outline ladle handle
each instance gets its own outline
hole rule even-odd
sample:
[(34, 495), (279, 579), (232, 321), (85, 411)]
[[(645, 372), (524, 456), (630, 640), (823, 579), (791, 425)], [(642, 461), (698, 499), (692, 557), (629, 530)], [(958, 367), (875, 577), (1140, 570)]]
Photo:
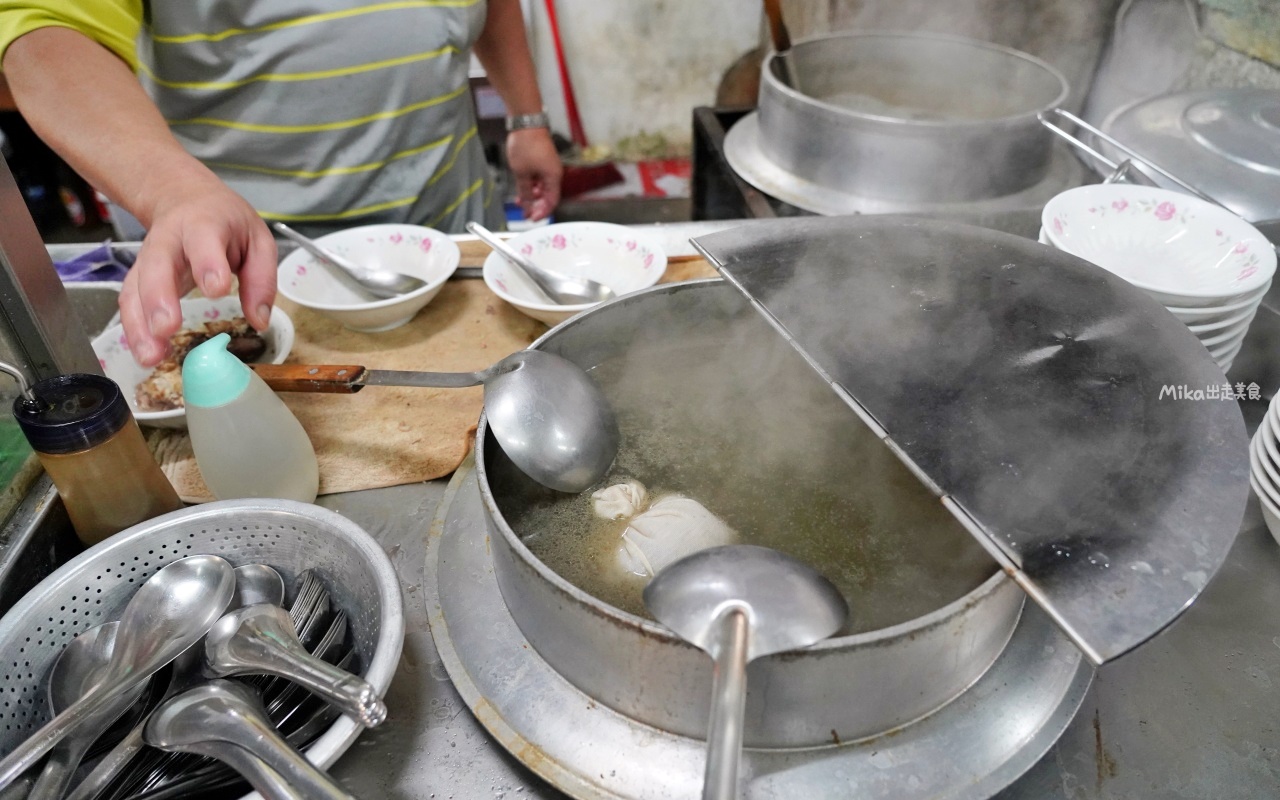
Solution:
[(279, 659), (273, 659), (274, 663), (261, 664), (263, 670), (295, 682), (315, 694), (328, 700), (345, 713), (353, 717), (366, 727), (375, 727), (385, 720), (387, 713), (386, 706), (368, 682), (327, 662), (303, 652), (287, 654), (282, 651)]
[(53, 748), (27, 800), (62, 800), (83, 758), (100, 734), (109, 727), (137, 701), (140, 692), (128, 692), (116, 698), (85, 724), (82, 729), (64, 739)]
[(227, 748), (236, 749), (242, 747), (271, 770), (275, 771), (301, 797), (311, 800), (356, 800), (334, 783), (332, 779), (313, 765), (285, 741), (265, 719), (246, 719), (245, 736), (242, 741), (226, 743)]
[(366, 372), (365, 367), (356, 365), (295, 365), (251, 364), (251, 368), (272, 390), (280, 392), (355, 393), (364, 387), (362, 380)]
[(96, 764), (90, 774), (66, 796), (66, 800), (93, 800), (120, 773), (145, 746), (143, 734), (146, 722), (145, 718), (132, 728), (124, 738)]
[(7, 755), (0, 763), (0, 790), (4, 789), (17, 777), (31, 767), (61, 741), (89, 721), (116, 697), (146, 679), (150, 672), (119, 678), (112, 676), (105, 680), (92, 692), (70, 706)]
[(738, 796), (738, 770), (742, 747), (747, 682), (748, 622), (746, 614), (740, 607), (726, 611), (716, 621), (717, 628), (711, 713), (707, 741), (707, 758), (704, 779), (703, 800), (735, 800)]
[(502, 369), (500, 364), (478, 372), (434, 372), (399, 370), (367, 369), (361, 366), (345, 365), (281, 365), (251, 364), (251, 368), (275, 391), (318, 392), (323, 393), (353, 393), (366, 386), (389, 386), (431, 388), (466, 388), (479, 385), (494, 375), (510, 369)]
[(243, 777), (266, 800), (309, 800), (277, 772), (255, 755), (232, 743), (219, 741), (198, 743), (187, 748), (188, 752), (216, 759), (228, 765)]

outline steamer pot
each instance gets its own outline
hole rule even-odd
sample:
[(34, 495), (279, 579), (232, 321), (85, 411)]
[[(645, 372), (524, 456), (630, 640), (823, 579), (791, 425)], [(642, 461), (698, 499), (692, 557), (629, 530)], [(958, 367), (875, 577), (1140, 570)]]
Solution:
[(781, 81), (776, 55), (765, 60), (759, 97), (759, 146), (763, 157), (794, 177), (843, 194), (901, 204), (931, 204), (973, 201), (1010, 195), (1036, 185), (1049, 173), (1052, 135), (1037, 121), (1037, 114), (1062, 105), (1068, 94), (1067, 80), (1049, 64), (1014, 49), (957, 37), (916, 33), (868, 32), (835, 34), (794, 43), (789, 56), (803, 93)]
[[(931, 713), (962, 693), (997, 659), (1019, 621), (1024, 595), (993, 563), (991, 577), (969, 593), (915, 619), (878, 630), (834, 638), (806, 650), (759, 659), (749, 666), (745, 744), (759, 748), (805, 747), (856, 740), (890, 731)], [(512, 525), (529, 483), (507, 460), (480, 418), (475, 459), (497, 581), (512, 616), (533, 648), (566, 680), (594, 700), (643, 723), (681, 735), (704, 737), (708, 716), (713, 664), (702, 652), (675, 638), (658, 624), (602, 602), (558, 575), (531, 552)], [(776, 351), (768, 376), (755, 376), (759, 384), (780, 392), (808, 379), (807, 408), (787, 423), (794, 426), (819, 425), (826, 441), (849, 441), (873, 435), (796, 353), (788, 348), (736, 291), (719, 279), (660, 286), (624, 297), (567, 320), (533, 345), (590, 368), (627, 358), (638, 343), (722, 340), (728, 352)], [(706, 364), (708, 370), (749, 369), (732, 358)], [(958, 526), (937, 535), (968, 536)], [(881, 448), (879, 441), (862, 439), (864, 445)]]

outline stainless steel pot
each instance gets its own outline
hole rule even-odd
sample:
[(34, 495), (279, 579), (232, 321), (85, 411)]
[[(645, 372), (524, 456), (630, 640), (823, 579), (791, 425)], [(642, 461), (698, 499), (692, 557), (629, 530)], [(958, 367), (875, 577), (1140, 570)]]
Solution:
[[(879, 630), (836, 637), (807, 650), (759, 659), (750, 665), (746, 744), (752, 747), (802, 747), (859, 739), (892, 730), (939, 709), (976, 681), (1001, 653), (1018, 622), (1024, 594), (992, 565), (993, 574), (972, 591), (917, 618)], [(596, 701), (644, 723), (682, 735), (704, 736), (711, 683), (711, 660), (657, 624), (604, 603), (561, 577), (535, 556), (521, 538), (536, 531), (515, 529), (527, 507), (547, 499), (505, 459), (482, 418), (477, 438), (477, 467), (497, 579), (507, 606), (529, 643), (568, 681)], [(847, 487), (851, 481), (872, 482), (891, 498), (918, 487), (914, 479), (798, 355), (725, 282), (712, 280), (661, 286), (623, 298), (573, 318), (550, 332), (533, 346), (553, 352), (588, 368), (624, 362), (632, 370), (637, 350), (659, 344), (676, 350), (690, 342), (717, 341), (728, 354), (758, 354), (756, 358), (709, 359), (704, 369), (765, 391), (799, 398), (782, 426), (788, 436), (804, 442), (815, 441), (813, 479)], [(822, 448), (859, 448), (868, 454), (863, 475), (827, 472), (822, 466)], [(788, 477), (769, 491), (806, 492), (814, 487)], [(750, 443), (768, 435), (770, 424), (740, 431)], [(936, 531), (937, 537), (969, 537), (958, 525)], [(679, 399), (685, 387), (673, 384), (668, 390)]]
[(803, 93), (782, 81), (774, 55), (765, 61), (759, 99), (760, 149), (772, 163), (797, 177), (843, 193), (901, 203), (946, 203), (1002, 197), (1029, 188), (1044, 179), (1050, 166), (1051, 134), (1038, 123), (1037, 114), (1062, 104), (1069, 93), (1066, 79), (1050, 65), (1025, 53), (992, 44), (955, 37), (913, 33), (875, 32), (834, 34), (793, 44), (789, 58)]

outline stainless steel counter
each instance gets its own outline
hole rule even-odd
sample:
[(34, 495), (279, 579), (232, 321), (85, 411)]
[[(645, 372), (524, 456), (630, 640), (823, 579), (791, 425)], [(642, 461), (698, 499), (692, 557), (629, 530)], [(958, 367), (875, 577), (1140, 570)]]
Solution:
[[(1133, 653), (1100, 669), (1076, 719), (1049, 753), (1013, 785), (996, 796), (1001, 800), (1115, 800), (1137, 798), (1185, 800), (1252, 800), (1280, 795), (1280, 548), (1265, 529), (1256, 499), (1252, 499), (1231, 554), (1199, 600), (1167, 631)], [(427, 534), (454, 488), (444, 480), (320, 498), (320, 504), (339, 512), (371, 531), (387, 552), (401, 577), (406, 604), (407, 632), (401, 663), (387, 695), (390, 717), (382, 727), (365, 733), (333, 769), (333, 773), (356, 797), (473, 800), (563, 797), (488, 738), (450, 683), (430, 634), (422, 591)], [(1255, 355), (1241, 363), (1263, 363), (1271, 340), (1250, 337)], [(1265, 411), (1265, 402), (1242, 404), (1252, 431)], [(1034, 219), (993, 226), (1034, 237)], [(702, 231), (698, 226), (665, 226), (677, 242)], [(1254, 378), (1237, 367), (1231, 376), (1246, 383)]]

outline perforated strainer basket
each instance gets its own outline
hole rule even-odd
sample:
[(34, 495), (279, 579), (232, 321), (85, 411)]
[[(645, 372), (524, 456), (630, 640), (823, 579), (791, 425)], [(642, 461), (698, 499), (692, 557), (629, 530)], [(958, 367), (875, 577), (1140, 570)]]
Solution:
[[(174, 512), (130, 528), (77, 556), (33, 588), (0, 621), (0, 754), (7, 754), (52, 717), (47, 704), (47, 676), (57, 656), (71, 639), (86, 629), (117, 618), (138, 586), (166, 564), (189, 555), (214, 554), (234, 564), (265, 563), (277, 569), (291, 588), (300, 572), (312, 569), (328, 591), (335, 607), (347, 613), (361, 674), (382, 696), (388, 687), (400, 655), (404, 633), (402, 600), (398, 580), (388, 557), (367, 532), (341, 515), (316, 506), (291, 501), (255, 499), (215, 502)], [(343, 716), (308, 749), (307, 758), (322, 769), (329, 766), (350, 746), (363, 728), (352, 718)]]

